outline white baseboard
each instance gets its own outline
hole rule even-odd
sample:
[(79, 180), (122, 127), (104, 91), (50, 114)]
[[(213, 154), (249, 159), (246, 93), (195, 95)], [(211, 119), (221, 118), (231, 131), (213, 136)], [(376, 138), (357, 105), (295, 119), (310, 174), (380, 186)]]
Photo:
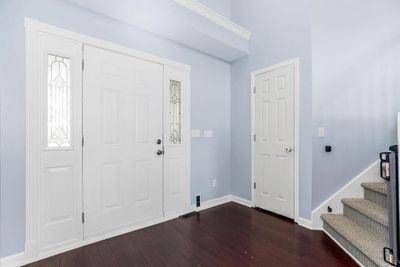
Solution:
[(234, 202), (241, 205), (248, 207), (254, 207), (254, 204), (249, 200), (232, 195), (226, 195), (221, 197), (210, 200), (203, 202), (199, 208), (196, 208), (193, 204), (192, 208), (196, 211), (200, 211), (214, 207), (230, 202)]
[(312, 212), (312, 227), (315, 229), (322, 229), (323, 222), (320, 218), (321, 214), (327, 213), (328, 206), (332, 207), (332, 213), (337, 214), (341, 214), (343, 211), (343, 205), (340, 199), (347, 198), (363, 198), (363, 188), (361, 187), (361, 183), (368, 182), (381, 182), (380, 175), (380, 165), (378, 160), (370, 166), (345, 185), (339, 190), (316, 208)]
[(254, 205), (252, 201), (233, 195), (230, 195), (231, 201), (251, 208), (255, 206)]
[(202, 202), (200, 207), (195, 207), (193, 204), (193, 209), (196, 211), (200, 211), (215, 207), (229, 202), (232, 201), (230, 195), (227, 195), (220, 197), (203, 202)]
[(22, 252), (17, 254), (16, 254), (2, 258), (0, 260), (0, 267), (16, 267), (21, 266), (24, 262), (25, 258), (25, 254)]
[(310, 230), (316, 230), (313, 226), (313, 222), (311, 220), (300, 217), (298, 217), (296, 221), (299, 225), (306, 228)]

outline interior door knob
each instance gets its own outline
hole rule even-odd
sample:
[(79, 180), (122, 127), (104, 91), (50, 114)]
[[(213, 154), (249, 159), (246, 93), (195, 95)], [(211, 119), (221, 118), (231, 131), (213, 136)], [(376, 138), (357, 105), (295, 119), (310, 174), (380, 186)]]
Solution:
[(160, 150), (157, 150), (156, 154), (157, 152), (157, 155), (161, 155), (164, 154), (164, 151)]
[(289, 146), (285, 148), (286, 152), (288, 152), (288, 153), (293, 151), (293, 147)]
[(157, 139), (156, 142), (156, 144), (161, 144), (162, 142), (162, 140), (161, 139)]

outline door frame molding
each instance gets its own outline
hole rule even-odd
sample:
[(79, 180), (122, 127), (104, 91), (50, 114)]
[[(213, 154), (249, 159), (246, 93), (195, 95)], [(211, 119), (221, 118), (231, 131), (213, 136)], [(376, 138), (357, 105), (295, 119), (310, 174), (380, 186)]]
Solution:
[(298, 224), (300, 220), (299, 215), (299, 159), (300, 151), (299, 134), (300, 102), (299, 95), (300, 97), (299, 86), (299, 58), (294, 58), (289, 60), (272, 65), (252, 72), (251, 75), (251, 142), (251, 201), (255, 207), (255, 191), (254, 187), (255, 177), (255, 144), (254, 140), (255, 130), (255, 106), (256, 96), (254, 92), (255, 84), (255, 79), (257, 75), (283, 67), (293, 65), (295, 78), (294, 79), (294, 108), (295, 116), (294, 120), (295, 126), (294, 128), (295, 132), (295, 139), (294, 150), (295, 154), (294, 173), (294, 220)]
[[(117, 235), (135, 230), (140, 228), (140, 226), (131, 226), (95, 239), (83, 240), (71, 246), (62, 247), (44, 253), (40, 253), (39, 248), (39, 181), (40, 166), (41, 162), (40, 155), (40, 145), (36, 130), (41, 120), (38, 108), (42, 101), (38, 96), (37, 92), (40, 85), (40, 80), (35, 73), (35, 66), (39, 60), (36, 54), (39, 33), (45, 33), (64, 38), (77, 41), (87, 45), (98, 47), (148, 61), (182, 70), (185, 74), (185, 123), (184, 136), (187, 137), (185, 145), (185, 210), (182, 214), (192, 210), (190, 196), (191, 168), (190, 170), (191, 154), (190, 130), (191, 128), (191, 95), (190, 76), (191, 66), (139, 51), (109, 42), (46, 24), (29, 18), (25, 18), (25, 96), (26, 136), (25, 171), (26, 169), (25, 180), (26, 184), (25, 201), (26, 205), (25, 212), (25, 250), (24, 255), (27, 262), (50, 256), (74, 248), (82, 246)], [(167, 216), (142, 226), (147, 226), (180, 216), (182, 213)]]

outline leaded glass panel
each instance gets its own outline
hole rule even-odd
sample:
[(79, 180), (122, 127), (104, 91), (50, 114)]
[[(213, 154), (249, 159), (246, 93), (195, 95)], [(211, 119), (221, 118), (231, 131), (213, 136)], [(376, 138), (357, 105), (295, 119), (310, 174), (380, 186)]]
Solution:
[(49, 148), (67, 148), (71, 146), (71, 96), (70, 73), (71, 72), (70, 65), (70, 59), (64, 57), (53, 55), (48, 55), (48, 79), (47, 102), (47, 115), (48, 119), (47, 126), (47, 131), (48, 137), (47, 144)]
[(170, 137), (169, 139), (172, 144), (181, 144), (181, 83), (178, 81), (170, 80)]

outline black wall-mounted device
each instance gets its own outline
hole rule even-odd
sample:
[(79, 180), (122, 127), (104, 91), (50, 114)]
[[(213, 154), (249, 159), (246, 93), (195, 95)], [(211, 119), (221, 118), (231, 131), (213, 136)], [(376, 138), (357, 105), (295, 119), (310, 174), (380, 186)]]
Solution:
[(196, 207), (200, 207), (200, 195), (197, 195), (196, 198)]

